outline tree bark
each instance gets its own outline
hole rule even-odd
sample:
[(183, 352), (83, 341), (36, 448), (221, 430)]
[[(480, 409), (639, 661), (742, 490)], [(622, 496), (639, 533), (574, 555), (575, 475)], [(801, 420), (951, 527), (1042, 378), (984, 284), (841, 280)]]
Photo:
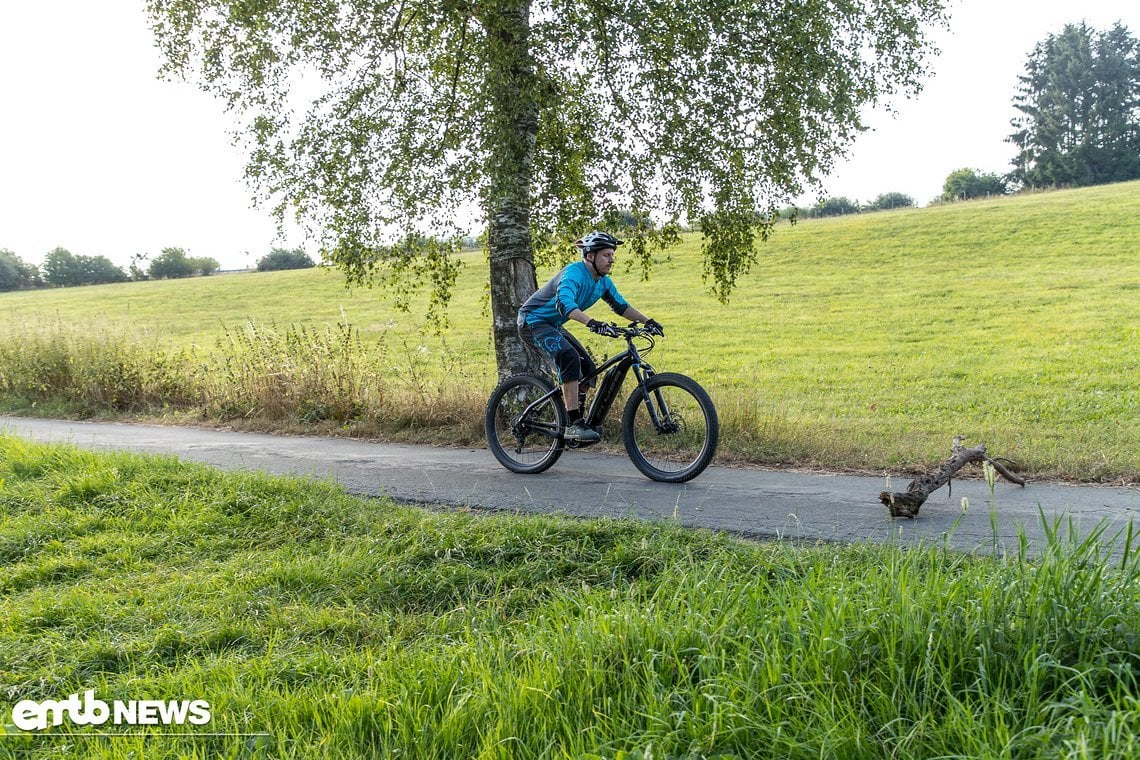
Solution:
[(956, 436), (952, 446), (953, 455), (936, 469), (917, 478), (910, 483), (905, 492), (880, 492), (879, 499), (887, 507), (892, 517), (904, 517), (912, 519), (917, 516), (919, 509), (931, 493), (948, 484), (959, 470), (968, 463), (988, 461), (1001, 476), (1011, 482), (1024, 487), (1026, 481), (1012, 473), (1005, 466), (987, 456), (985, 444), (968, 450), (961, 445), (963, 436)]
[(488, 186), (485, 205), (487, 215), (490, 262), (490, 295), (497, 368), (500, 378), (515, 372), (540, 369), (541, 363), (520, 343), (516, 328), (517, 310), (537, 288), (530, 225), (531, 187), (539, 113), (538, 98), (538, 80), (530, 47), (530, 0), (490, 0), (483, 4), (481, 16), (488, 35), (485, 85), (492, 112), (487, 128), (489, 144)]

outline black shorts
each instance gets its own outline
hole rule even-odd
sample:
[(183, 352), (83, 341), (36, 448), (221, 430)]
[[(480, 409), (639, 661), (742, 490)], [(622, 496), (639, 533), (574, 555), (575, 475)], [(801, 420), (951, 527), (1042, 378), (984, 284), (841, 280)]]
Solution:
[(518, 325), (518, 332), (524, 344), (536, 351), (555, 372), (560, 383), (581, 380), (596, 370), (596, 364), (585, 347), (564, 328), (543, 322), (531, 324), (521, 321)]

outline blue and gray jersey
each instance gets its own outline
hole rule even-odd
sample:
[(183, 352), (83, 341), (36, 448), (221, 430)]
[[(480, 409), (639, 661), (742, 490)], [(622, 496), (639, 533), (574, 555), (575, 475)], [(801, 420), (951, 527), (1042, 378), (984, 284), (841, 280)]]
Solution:
[(630, 306), (620, 294), (609, 275), (603, 276), (595, 281), (585, 261), (578, 261), (565, 267), (530, 297), (519, 310), (519, 321), (530, 324), (543, 323), (559, 326), (567, 322), (573, 309), (586, 310), (602, 299), (620, 316)]

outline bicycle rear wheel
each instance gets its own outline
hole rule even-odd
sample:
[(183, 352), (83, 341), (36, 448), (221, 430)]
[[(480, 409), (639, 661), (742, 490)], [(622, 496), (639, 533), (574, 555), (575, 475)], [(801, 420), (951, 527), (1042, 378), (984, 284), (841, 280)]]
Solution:
[(639, 471), (655, 481), (676, 483), (685, 482), (697, 476), (709, 465), (716, 451), (719, 435), (719, 423), (715, 408), (706, 391), (693, 379), (674, 373), (662, 373), (647, 379), (644, 386), (636, 389), (626, 404), (622, 424), (624, 443), (630, 458)]
[(530, 474), (543, 472), (556, 462), (564, 450), (564, 444), (561, 434), (566, 422), (566, 413), (560, 393), (555, 393), (526, 412), (535, 403), (554, 390), (555, 386), (548, 380), (539, 376), (521, 374), (506, 378), (492, 393), (485, 412), (485, 430), (491, 451), (499, 462), (511, 472)]

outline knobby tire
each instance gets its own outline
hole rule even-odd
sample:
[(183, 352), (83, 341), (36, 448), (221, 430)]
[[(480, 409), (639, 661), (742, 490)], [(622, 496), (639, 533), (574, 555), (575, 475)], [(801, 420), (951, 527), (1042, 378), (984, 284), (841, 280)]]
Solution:
[[(544, 472), (558, 460), (565, 448), (561, 434), (553, 435), (526, 429), (526, 421), (517, 426), (518, 416), (533, 402), (556, 388), (550, 380), (537, 375), (521, 374), (508, 377), (497, 386), (489, 399), (485, 414), (485, 431), (491, 451), (498, 461), (510, 471), (523, 474), (534, 474)], [(556, 393), (529, 416), (528, 421), (561, 431), (567, 423), (567, 413), (560, 393)]]
[[(629, 397), (623, 415), (622, 428), (625, 447), (632, 462), (646, 477), (659, 482), (682, 483), (696, 477), (707, 468), (716, 452), (719, 436), (719, 421), (711, 398), (697, 382), (686, 376), (674, 373), (661, 373), (651, 377)], [(656, 424), (650, 414), (647, 398), (659, 417)]]

